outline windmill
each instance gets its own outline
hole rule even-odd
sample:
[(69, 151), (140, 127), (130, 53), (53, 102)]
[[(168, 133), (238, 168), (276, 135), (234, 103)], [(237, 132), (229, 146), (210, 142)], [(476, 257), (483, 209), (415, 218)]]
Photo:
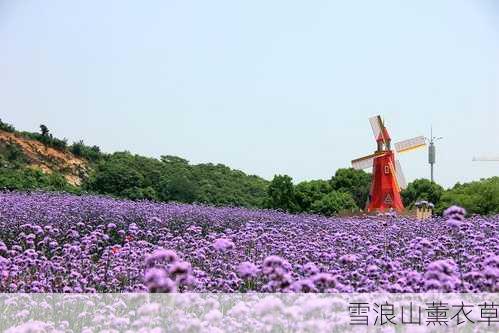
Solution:
[(395, 144), (395, 150), (391, 150), (391, 138), (380, 115), (369, 118), (369, 119), (377, 145), (377, 149), (373, 154), (353, 160), (352, 167), (359, 170), (373, 168), (373, 173), (371, 186), (367, 208), (367, 212), (378, 211), (384, 211), (392, 209), (401, 212), (404, 208), (400, 194), (401, 189), (404, 189), (407, 185), (399, 162), (396, 158), (395, 154), (411, 151), (426, 146), (426, 141), (424, 136), (420, 136), (407, 140), (402, 141)]

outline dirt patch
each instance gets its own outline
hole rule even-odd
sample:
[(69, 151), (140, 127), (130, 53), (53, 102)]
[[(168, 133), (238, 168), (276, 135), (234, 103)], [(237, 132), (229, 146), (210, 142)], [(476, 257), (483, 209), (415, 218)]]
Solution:
[(14, 133), (0, 131), (0, 141), (9, 144), (15, 144), (21, 148), (30, 166), (39, 169), (43, 172), (49, 174), (56, 171), (62, 173), (70, 184), (78, 186), (82, 183), (84, 177), (88, 174), (89, 168), (89, 163), (84, 159), (75, 156), (68, 151), (64, 151), (49, 147), (36, 140), (28, 139)]

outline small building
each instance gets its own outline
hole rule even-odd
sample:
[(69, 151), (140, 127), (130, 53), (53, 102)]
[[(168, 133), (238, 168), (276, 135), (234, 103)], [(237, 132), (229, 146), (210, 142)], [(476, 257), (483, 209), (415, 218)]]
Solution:
[(416, 216), (418, 220), (424, 220), (432, 217), (433, 214), (434, 204), (431, 203), (427, 201), (422, 200), (415, 203), (416, 209)]

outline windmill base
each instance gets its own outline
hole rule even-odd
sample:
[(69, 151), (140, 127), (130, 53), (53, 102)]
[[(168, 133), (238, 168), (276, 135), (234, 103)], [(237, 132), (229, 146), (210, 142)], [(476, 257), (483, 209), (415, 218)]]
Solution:
[(368, 212), (378, 211), (383, 212), (393, 210), (399, 212), (403, 212), (404, 208), (400, 194), (400, 190), (397, 183), (395, 172), (394, 153), (388, 150), (386, 153), (374, 159), (373, 166), (373, 177), (370, 194), (370, 198), (367, 209)]

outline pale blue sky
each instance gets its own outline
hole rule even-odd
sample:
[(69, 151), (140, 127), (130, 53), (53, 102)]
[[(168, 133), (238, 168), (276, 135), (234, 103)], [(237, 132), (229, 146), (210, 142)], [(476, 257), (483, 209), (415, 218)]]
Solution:
[[(445, 185), (499, 174), (499, 163), (472, 163), (473, 154), (499, 154), (499, 5), (495, 0), (459, 1), (234, 1), (0, 1), (0, 118), (24, 130), (37, 130), (39, 123), (46, 123), (55, 135), (73, 141), (82, 138), (89, 144), (99, 144), (104, 151), (128, 150), (148, 156), (179, 155), (193, 162), (219, 162), (268, 179), (278, 173), (290, 174), (296, 181), (330, 177), (338, 167), (348, 167), (351, 159), (370, 153), (375, 147), (368, 120), (369, 116), (382, 113), (395, 140), (428, 133), (432, 123), (436, 134), (446, 137), (438, 147), (436, 180)], [(429, 176), (426, 151), (418, 151), (400, 157), (408, 180)]]

